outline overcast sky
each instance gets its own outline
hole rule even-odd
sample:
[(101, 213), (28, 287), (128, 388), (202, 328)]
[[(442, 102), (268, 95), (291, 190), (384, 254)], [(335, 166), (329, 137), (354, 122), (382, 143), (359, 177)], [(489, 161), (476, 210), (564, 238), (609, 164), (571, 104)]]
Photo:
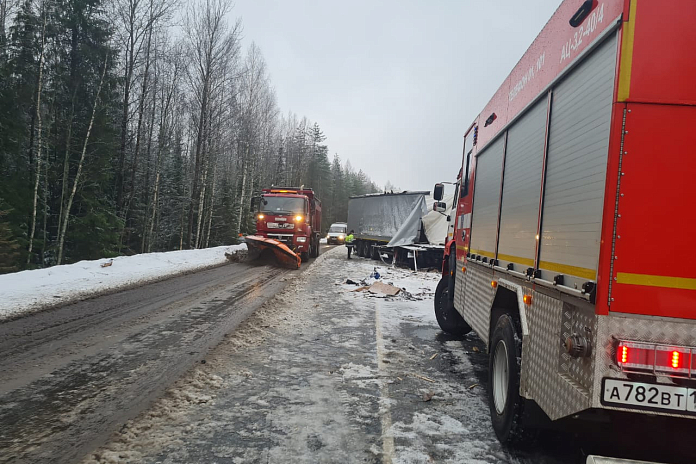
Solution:
[(237, 0), (231, 16), (242, 19), (245, 49), (253, 41), (259, 46), (266, 60), (281, 111), (291, 111), (318, 123), (326, 135), (331, 157), (337, 152), (342, 161), (349, 160), (355, 170), (362, 169), (381, 187), (388, 181), (404, 190), (430, 190), (436, 181), (453, 180), (460, 166), (464, 131), (483, 108), (559, 5), (562, 0), (354, 0), (350, 1), (316, 0)]

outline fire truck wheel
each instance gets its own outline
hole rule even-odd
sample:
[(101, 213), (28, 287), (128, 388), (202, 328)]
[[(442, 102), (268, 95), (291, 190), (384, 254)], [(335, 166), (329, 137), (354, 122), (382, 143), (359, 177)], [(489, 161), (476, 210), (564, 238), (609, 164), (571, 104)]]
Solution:
[(305, 263), (309, 261), (309, 252), (302, 252), (301, 251), (300, 256), (302, 263)]
[(439, 325), (443, 331), (453, 335), (464, 335), (470, 332), (472, 329), (464, 320), (454, 307), (452, 302), (449, 297), (449, 278), (442, 278), (438, 284), (436, 289), (434, 301), (436, 318)]
[(514, 322), (509, 314), (502, 314), (498, 320), (494, 328), (490, 346), (488, 398), (493, 428), (501, 444), (514, 444), (519, 443), (526, 437), (522, 425), (522, 412), (524, 405), (524, 400), (519, 394), (521, 346), (519, 339), (515, 334)]

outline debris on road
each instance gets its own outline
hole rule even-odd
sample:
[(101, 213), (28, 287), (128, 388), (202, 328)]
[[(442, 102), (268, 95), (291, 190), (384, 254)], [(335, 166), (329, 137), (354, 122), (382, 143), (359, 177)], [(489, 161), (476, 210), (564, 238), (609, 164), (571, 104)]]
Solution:
[(436, 381), (427, 377), (416, 374), (411, 374), (412, 376), (428, 382), (435, 383)]
[(389, 284), (385, 284), (381, 282), (375, 282), (367, 289), (372, 293), (379, 293), (387, 295), (394, 296), (398, 294), (402, 290), (399, 288)]

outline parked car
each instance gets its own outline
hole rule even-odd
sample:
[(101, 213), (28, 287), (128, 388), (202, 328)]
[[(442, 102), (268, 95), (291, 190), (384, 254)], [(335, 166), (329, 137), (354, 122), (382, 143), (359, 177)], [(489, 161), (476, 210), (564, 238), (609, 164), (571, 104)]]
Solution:
[(327, 244), (340, 244), (344, 243), (345, 237), (347, 234), (347, 223), (335, 223), (330, 226), (327, 237)]

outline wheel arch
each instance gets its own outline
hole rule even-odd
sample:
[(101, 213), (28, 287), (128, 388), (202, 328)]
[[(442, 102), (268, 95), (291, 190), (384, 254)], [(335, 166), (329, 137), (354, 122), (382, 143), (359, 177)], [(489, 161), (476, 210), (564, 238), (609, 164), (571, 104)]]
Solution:
[(456, 244), (455, 240), (450, 240), (445, 246), (442, 262), (442, 275), (444, 278), (447, 274), (454, 275), (450, 273), (454, 269), (452, 269), (450, 264), (453, 257), (456, 261)]
[(495, 295), (492, 302), (490, 314), (491, 314), (488, 341), (489, 348), (494, 328), (499, 317), (503, 314), (509, 314), (513, 319), (518, 336), (522, 339), (526, 338), (529, 334), (529, 330), (527, 321), (526, 306), (524, 302), (524, 290), (522, 286), (506, 279), (498, 279)]

